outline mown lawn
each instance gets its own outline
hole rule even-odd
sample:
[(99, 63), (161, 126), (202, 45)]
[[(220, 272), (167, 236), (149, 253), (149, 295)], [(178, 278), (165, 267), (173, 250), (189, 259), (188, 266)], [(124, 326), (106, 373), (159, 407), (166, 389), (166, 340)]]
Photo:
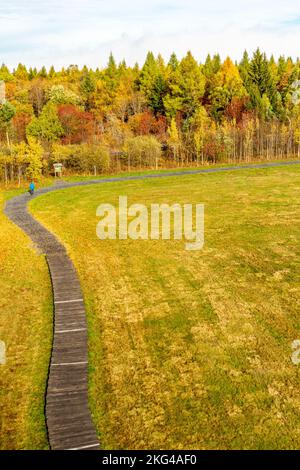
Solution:
[(44, 258), (35, 251), (27, 237), (12, 223), (5, 217), (2, 211), (5, 198), (11, 197), (15, 192), (0, 191), (0, 340), (5, 342), (7, 359), (6, 365), (0, 365), (0, 449), (48, 449), (44, 412), (44, 399), (52, 337), (52, 297), (47, 265)]
[[(80, 275), (88, 311), (90, 352), (90, 387), (91, 407), (103, 447), (109, 449), (295, 449), (300, 447), (300, 399), (299, 390), (300, 368), (291, 362), (291, 341), (300, 338), (300, 205), (299, 201), (300, 167), (286, 167), (118, 183), (69, 189), (45, 195), (31, 202), (31, 211), (65, 243)], [(100, 241), (96, 236), (96, 207), (103, 202), (117, 204), (119, 195), (127, 195), (129, 203), (204, 203), (206, 216), (205, 247), (199, 252), (185, 251), (183, 241)], [(32, 303), (38, 294), (46, 302), (49, 293), (37, 285), (40, 277), (47, 286), (45, 267), (41, 259), (28, 249), (28, 270), (35, 265), (36, 275), (35, 281), (24, 276), (13, 295), (7, 295), (16, 305), (11, 313), (13, 322), (18, 309), (30, 306), (16, 329), (19, 333), (25, 325), (24, 316), (37, 328), (31, 316), (36, 313)], [(18, 306), (18, 289), (25, 282), (37, 291)], [(26, 238), (18, 234), (19, 240), (12, 259), (18, 260)], [(14, 268), (9, 261), (5, 283), (11, 287)], [(6, 239), (12, 232), (8, 225)]]

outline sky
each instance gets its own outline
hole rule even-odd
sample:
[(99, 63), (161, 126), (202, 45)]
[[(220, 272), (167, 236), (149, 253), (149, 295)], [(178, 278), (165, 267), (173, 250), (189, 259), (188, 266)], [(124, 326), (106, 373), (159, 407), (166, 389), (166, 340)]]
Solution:
[(268, 54), (291, 56), (296, 59), (300, 54), (300, 17), (299, 0), (93, 0), (9, 0), (5, 2), (0, 0), (0, 61), (12, 68), (20, 62), (37, 67), (54, 65), (57, 69), (72, 64), (76, 64), (81, 67), (85, 64), (93, 68), (105, 66), (111, 51), (118, 62), (124, 58), (129, 65), (143, 64), (147, 51), (151, 50), (156, 54), (161, 53), (166, 61), (174, 50), (180, 59), (190, 49), (198, 61), (203, 61), (208, 53), (213, 54), (218, 52), (224, 60), (228, 55), (235, 60), (240, 60), (245, 49), (251, 54), (258, 46)]

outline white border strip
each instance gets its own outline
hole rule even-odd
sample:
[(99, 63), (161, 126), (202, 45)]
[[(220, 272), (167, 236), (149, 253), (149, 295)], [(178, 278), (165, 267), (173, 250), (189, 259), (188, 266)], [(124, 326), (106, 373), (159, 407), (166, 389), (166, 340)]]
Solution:
[(74, 329), (64, 330), (56, 331), (55, 333), (61, 334), (62, 333), (76, 332), (87, 331), (87, 329), (85, 328), (80, 328), (78, 329)]
[(71, 451), (85, 449), (95, 447), (99, 447), (99, 443), (96, 444), (88, 445), (76, 448), (73, 448), (67, 449), (65, 450)]
[(74, 300), (60, 301), (56, 301), (53, 303), (58, 304), (74, 303), (77, 302), (83, 302), (83, 299), (76, 299)]
[(66, 363), (54, 363), (50, 365), (52, 366), (61, 366), (76, 365), (81, 365), (88, 364), (88, 362), (86, 361), (82, 362), (78, 362)]

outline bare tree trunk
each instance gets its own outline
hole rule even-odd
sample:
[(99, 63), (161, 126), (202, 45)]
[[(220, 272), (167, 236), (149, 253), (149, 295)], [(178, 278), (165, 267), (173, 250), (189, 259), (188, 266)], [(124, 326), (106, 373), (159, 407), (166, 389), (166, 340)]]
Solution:
[(7, 163), (5, 162), (4, 168), (5, 176), (5, 183), (7, 186), (8, 180), (7, 167)]
[(12, 182), (14, 179), (14, 166), (13, 162), (11, 162), (10, 167), (10, 178)]
[(18, 187), (20, 187), (21, 183), (21, 167), (19, 167), (18, 170)]
[(9, 136), (8, 129), (6, 129), (6, 134), (7, 144), (10, 149), (10, 141)]

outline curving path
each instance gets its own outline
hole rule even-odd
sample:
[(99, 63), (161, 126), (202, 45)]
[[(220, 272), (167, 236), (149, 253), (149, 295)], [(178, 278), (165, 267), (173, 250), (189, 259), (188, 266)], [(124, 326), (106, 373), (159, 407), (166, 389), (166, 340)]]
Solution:
[[(31, 198), (28, 194), (24, 194), (8, 201), (5, 208), (6, 215), (25, 232), (27, 233), (37, 246), (46, 255), (52, 282), (55, 318), (53, 346), (46, 397), (46, 417), (50, 447), (54, 450), (99, 449), (99, 444), (92, 421), (88, 405), (88, 364), (87, 329), (84, 303), (79, 281), (76, 271), (63, 246), (54, 236), (27, 212), (27, 204)], [(48, 190), (39, 190), (35, 197)]]
[(64, 247), (56, 237), (31, 216), (27, 209), (28, 202), (32, 199), (49, 192), (72, 187), (114, 182), (218, 172), (245, 169), (274, 167), (300, 164), (300, 160), (288, 162), (270, 163), (206, 169), (179, 171), (114, 178), (107, 178), (71, 183), (62, 182), (51, 187), (38, 190), (33, 197), (26, 193), (7, 201), (4, 211), (6, 215), (30, 237), (37, 246), (46, 256), (52, 281), (54, 304), (54, 335), (46, 398), (46, 417), (50, 446), (54, 450), (98, 450), (100, 446), (91, 417), (88, 402), (88, 347), (86, 315), (82, 292), (77, 274), (73, 264), (68, 256)]

